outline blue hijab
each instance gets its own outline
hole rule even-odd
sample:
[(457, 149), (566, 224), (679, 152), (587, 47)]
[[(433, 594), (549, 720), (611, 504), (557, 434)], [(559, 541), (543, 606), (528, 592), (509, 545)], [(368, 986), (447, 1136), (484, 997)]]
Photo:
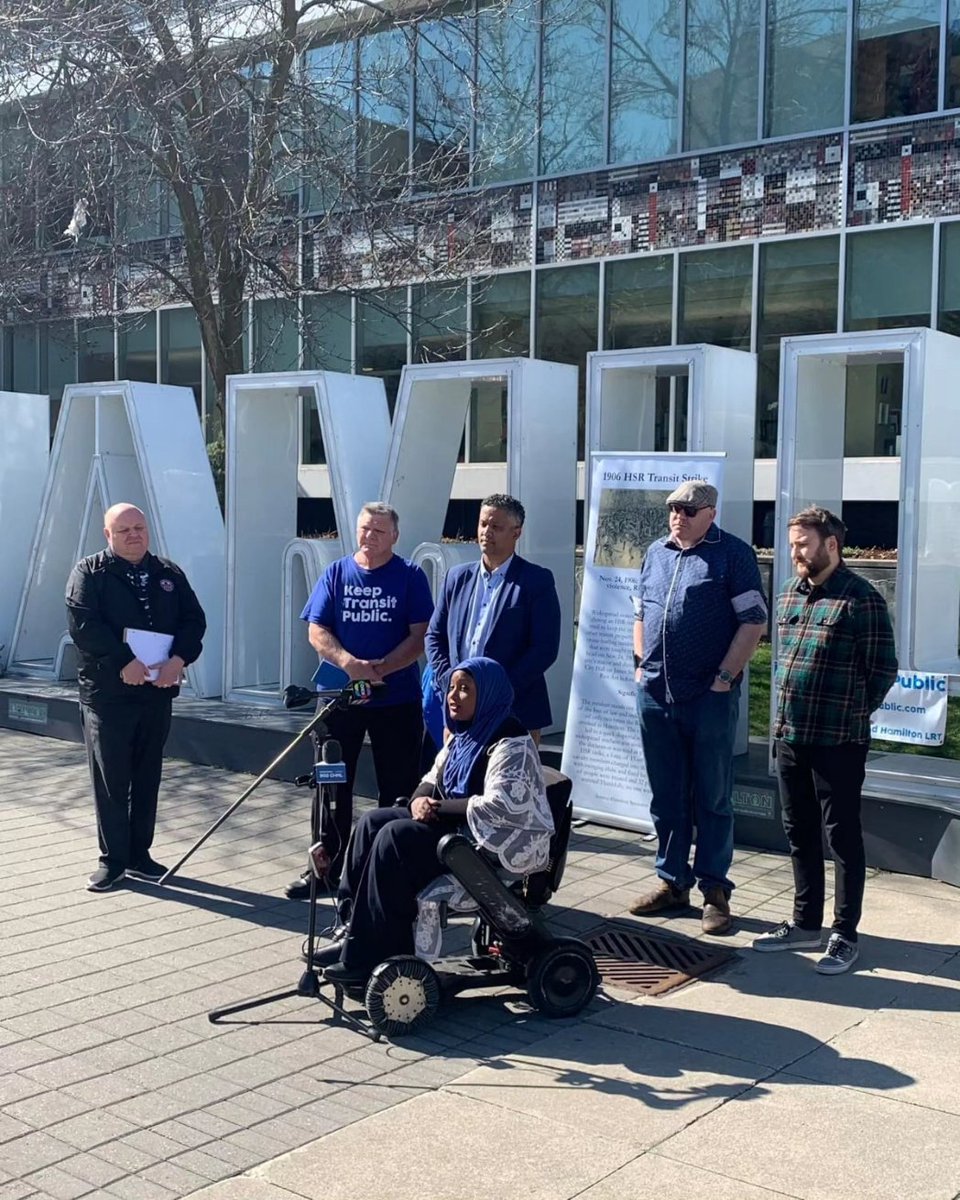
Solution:
[(475, 657), (462, 660), (444, 678), (445, 692), (455, 671), (462, 670), (468, 672), (473, 679), (477, 694), (477, 702), (474, 717), (469, 723), (452, 720), (444, 701), (445, 724), (454, 735), (448, 744), (449, 750), (443, 769), (442, 785), (444, 793), (450, 797), (468, 796), (470, 776), (480, 756), (485, 753), (493, 735), (511, 714), (514, 697), (513, 688), (502, 666), (490, 658)]

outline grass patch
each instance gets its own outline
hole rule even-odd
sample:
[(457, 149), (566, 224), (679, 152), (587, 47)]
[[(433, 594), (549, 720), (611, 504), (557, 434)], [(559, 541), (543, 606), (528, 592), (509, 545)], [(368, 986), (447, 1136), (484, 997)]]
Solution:
[[(770, 720), (770, 694), (772, 646), (766, 640), (758, 648), (750, 664), (749, 714), (750, 736), (769, 738)], [(871, 742), (870, 750), (911, 754), (927, 757), (960, 758), (960, 697), (949, 697), (944, 745), (928, 747), (905, 743), (875, 740)]]

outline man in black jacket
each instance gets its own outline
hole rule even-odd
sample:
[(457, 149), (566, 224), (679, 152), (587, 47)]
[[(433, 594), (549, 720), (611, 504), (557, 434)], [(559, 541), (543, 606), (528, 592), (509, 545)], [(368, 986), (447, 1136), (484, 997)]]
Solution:
[[(108, 891), (128, 875), (143, 880), (158, 880), (166, 870), (151, 857), (164, 745), (170, 728), (172, 700), (178, 693), (183, 669), (199, 657), (206, 625), (205, 615), (183, 572), (173, 563), (149, 553), (149, 530), (143, 512), (133, 504), (113, 505), (103, 516), (107, 549), (83, 559), (72, 570), (66, 589), (68, 629), (77, 648), (81, 722), (93, 784), (100, 850), (100, 865), (88, 882), (88, 891)], [(168, 635), (169, 649), (151, 662), (141, 661), (130, 645), (167, 640), (155, 635)]]

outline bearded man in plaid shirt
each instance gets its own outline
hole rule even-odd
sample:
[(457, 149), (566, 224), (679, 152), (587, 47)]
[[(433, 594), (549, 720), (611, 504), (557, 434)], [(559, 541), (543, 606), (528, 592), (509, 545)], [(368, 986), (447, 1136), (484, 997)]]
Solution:
[(793, 863), (795, 887), (794, 917), (753, 942), (755, 951), (820, 948), (825, 896), (825, 872), (822, 848), (821, 820), (835, 865), (834, 921), (827, 947), (816, 968), (822, 975), (846, 972), (858, 958), (857, 934), (865, 882), (865, 857), (860, 816), (861, 796), (870, 732), (870, 718), (895, 681), (898, 669), (893, 632), (885, 600), (869, 582), (852, 572), (841, 559), (846, 529), (841, 519), (827, 509), (811, 506), (794, 515), (787, 524), (795, 575), (779, 596), (777, 619), (776, 707), (773, 728), (782, 816)]

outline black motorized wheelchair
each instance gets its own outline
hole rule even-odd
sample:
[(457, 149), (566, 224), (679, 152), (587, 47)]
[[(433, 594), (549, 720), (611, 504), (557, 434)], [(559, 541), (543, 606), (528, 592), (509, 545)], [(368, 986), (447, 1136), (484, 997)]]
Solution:
[(503, 878), (496, 858), (479, 849), (460, 832), (442, 838), (436, 852), (448, 876), (440, 877), (458, 885), (459, 902), (449, 904), (450, 912), (476, 912), (469, 956), (444, 957), (431, 962), (412, 955), (391, 957), (373, 969), (364, 996), (367, 1013), (376, 1031), (398, 1037), (421, 1030), (435, 1014), (442, 996), (469, 989), (510, 986), (524, 988), (534, 1009), (549, 1017), (571, 1017), (593, 1000), (600, 980), (591, 950), (577, 938), (555, 935), (548, 930), (539, 911), (557, 890), (564, 872), (572, 821), (572, 784), (569, 779), (546, 767), (547, 795), (554, 821), (548, 865), (540, 872), (521, 878)]

